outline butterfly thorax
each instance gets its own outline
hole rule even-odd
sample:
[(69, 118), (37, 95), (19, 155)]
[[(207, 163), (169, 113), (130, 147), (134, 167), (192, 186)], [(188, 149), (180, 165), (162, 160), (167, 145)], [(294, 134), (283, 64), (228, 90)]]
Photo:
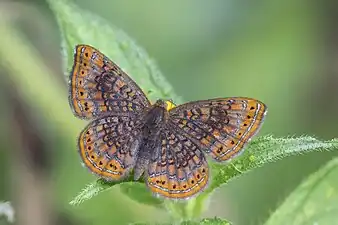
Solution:
[(140, 146), (138, 150), (137, 158), (135, 166), (134, 175), (134, 179), (137, 180), (148, 166), (150, 160), (156, 160), (159, 155), (160, 148), (161, 144), (160, 133), (164, 129), (168, 116), (168, 112), (166, 108), (165, 102), (159, 99), (146, 113), (144, 117), (144, 121), (143, 125), (141, 129), (142, 129), (140, 140)]
[(145, 139), (149, 139), (156, 138), (161, 129), (166, 122), (168, 116), (167, 115), (168, 113), (163, 102), (160, 100), (158, 100), (146, 113), (144, 121), (143, 132), (142, 131), (143, 136)]

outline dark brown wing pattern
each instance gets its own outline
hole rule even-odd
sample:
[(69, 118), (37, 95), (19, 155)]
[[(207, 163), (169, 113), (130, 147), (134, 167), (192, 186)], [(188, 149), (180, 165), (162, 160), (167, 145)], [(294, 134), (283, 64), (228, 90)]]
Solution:
[(188, 199), (206, 188), (209, 178), (209, 168), (205, 157), (199, 146), (195, 144), (184, 136), (175, 132), (170, 127), (161, 133), (161, 144), (160, 153), (157, 158), (154, 159), (150, 162), (146, 179), (147, 185), (152, 192), (160, 196), (172, 199)]
[(259, 129), (263, 121), (265, 115), (267, 111), (267, 107), (261, 102), (257, 100), (249, 98), (238, 98), (224, 98), (192, 102), (181, 105), (169, 111), (170, 116), (169, 123), (171, 123), (175, 130), (183, 135), (188, 139), (200, 146), (216, 161), (227, 161), (236, 155), (241, 152), (246, 143), (254, 136)]
[(97, 119), (93, 121), (82, 131), (78, 140), (79, 150), (82, 159), (85, 165), (94, 173), (107, 180), (120, 180), (127, 175), (134, 166), (137, 152), (140, 141), (139, 142), (140, 131), (137, 127), (140, 122), (134, 118), (125, 116), (109, 116), (103, 118)]
[(150, 106), (150, 103), (142, 91), (135, 82), (114, 63), (95, 48), (87, 45), (79, 45), (75, 47), (74, 64), (70, 78), (70, 90), (69, 101), (75, 116), (85, 119), (97, 118), (106, 115), (128, 113), (128, 114), (142, 111), (145, 108)]

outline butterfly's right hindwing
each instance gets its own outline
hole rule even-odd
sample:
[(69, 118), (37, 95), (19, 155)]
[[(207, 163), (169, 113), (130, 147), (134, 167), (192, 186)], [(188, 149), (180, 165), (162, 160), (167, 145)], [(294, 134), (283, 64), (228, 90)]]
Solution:
[(162, 197), (173, 199), (188, 199), (197, 194), (206, 188), (209, 180), (209, 168), (205, 157), (201, 149), (195, 144), (188, 139), (178, 133), (170, 127), (167, 127), (161, 134), (161, 146), (159, 154), (150, 162), (146, 179), (148, 187), (153, 193)]

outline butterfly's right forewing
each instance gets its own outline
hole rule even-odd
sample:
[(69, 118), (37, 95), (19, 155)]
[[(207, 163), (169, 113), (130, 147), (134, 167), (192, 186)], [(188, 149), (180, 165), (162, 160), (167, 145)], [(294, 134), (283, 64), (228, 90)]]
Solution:
[(220, 162), (229, 160), (241, 152), (246, 143), (255, 135), (261, 126), (267, 111), (266, 105), (256, 99), (235, 97), (233, 98), (223, 98), (200, 101), (192, 102), (180, 105), (169, 111), (170, 118), (168, 123), (175, 127), (179, 133), (200, 146), (215, 160)]

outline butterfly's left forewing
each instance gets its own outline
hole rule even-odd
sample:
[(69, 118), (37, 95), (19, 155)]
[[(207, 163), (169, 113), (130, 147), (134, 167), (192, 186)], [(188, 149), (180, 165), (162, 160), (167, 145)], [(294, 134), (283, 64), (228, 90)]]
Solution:
[(215, 160), (220, 162), (229, 160), (240, 152), (248, 141), (255, 135), (261, 126), (267, 111), (266, 105), (257, 100), (249, 98), (236, 98), (223, 98), (192, 102), (181, 105), (169, 111), (169, 119), (168, 123), (177, 128), (177, 131), (193, 142), (200, 146)]
[(142, 91), (134, 81), (114, 63), (100, 52), (99, 50), (87, 45), (79, 45), (75, 47), (74, 59), (74, 63), (70, 78), (70, 90), (69, 101), (75, 116), (85, 119), (97, 118), (107, 115), (126, 113), (124, 114), (132, 114), (143, 111), (145, 108), (150, 106), (150, 102)]

